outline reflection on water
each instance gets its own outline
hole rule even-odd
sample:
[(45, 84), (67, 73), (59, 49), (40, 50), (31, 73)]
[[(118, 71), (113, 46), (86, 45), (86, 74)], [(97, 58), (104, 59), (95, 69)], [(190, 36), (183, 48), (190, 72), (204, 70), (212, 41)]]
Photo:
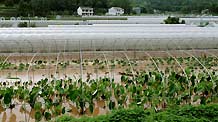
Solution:
[[(12, 109), (7, 109), (3, 111), (5, 112), (0, 112), (0, 121), (3, 122), (24, 122), (25, 120), (29, 120), (30, 122), (34, 122), (34, 112), (30, 112), (30, 106), (27, 106), (27, 111), (24, 110), (22, 106), (23, 105), (16, 105), (14, 109), (10, 110)], [(2, 109), (1, 106), (0, 109)]]
[[(33, 109), (28, 105), (26, 105), (26, 110), (22, 105), (18, 105), (13, 109), (6, 109), (4, 112), (4, 110), (1, 106), (1, 110), (2, 112), (0, 114), (0, 122), (23, 122), (27, 121), (31, 122), (35, 122), (34, 117), (35, 119), (35, 110)], [(101, 114), (106, 114), (109, 110), (106, 106), (106, 104), (104, 100), (100, 100), (95, 102), (95, 106), (92, 114), (89, 109), (88, 107), (85, 111), (85, 115), (90, 116), (97, 116)], [(64, 106), (68, 109), (71, 110), (66, 114), (76, 117), (78, 117), (82, 116), (79, 110), (76, 106), (72, 104), (67, 103), (62, 106)], [(54, 115), (53, 117), (55, 117)]]
[(6, 112), (3, 113), (2, 122), (6, 122), (7, 118), (7, 116)]
[(95, 116), (99, 115), (100, 111), (100, 108), (98, 107), (97, 106), (94, 110), (93, 115)]
[(16, 122), (17, 121), (16, 118), (17, 118), (15, 114), (13, 113), (12, 113), (9, 119), (9, 122)]

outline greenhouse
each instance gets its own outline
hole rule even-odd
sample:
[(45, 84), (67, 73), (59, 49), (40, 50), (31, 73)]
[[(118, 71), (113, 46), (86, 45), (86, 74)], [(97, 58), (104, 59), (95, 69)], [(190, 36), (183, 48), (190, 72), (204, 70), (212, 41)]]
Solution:
[(216, 103), (218, 90), (218, 33), (218, 27), (198, 27), (189, 25), (139, 24), (134, 25), (124, 24), (120, 25), (112, 24), (101, 24), (97, 25), (52, 25), (47, 28), (0, 28), (0, 121), (56, 121), (59, 116), (66, 115), (77, 118), (85, 116), (92, 117), (109, 114), (112, 110), (127, 109), (137, 106), (145, 109), (154, 108), (156, 113), (171, 106), (181, 105), (198, 105)]
[(177, 25), (170, 26), (168, 25), (104, 25), (76, 26), (69, 26), (71, 27), (63, 26), (51, 26), (48, 28), (27, 28), (23, 29), (17, 28), (10, 28), (0, 29), (0, 41), (1, 45), (0, 50), (2, 52), (40, 52), (44, 53), (59, 52), (67, 52), (83, 50), (106, 50), (110, 51), (115, 50), (155, 50), (160, 49), (164, 50), (171, 49), (193, 49), (191, 48), (200, 49), (209, 49), (216, 48), (218, 43), (217, 42), (218, 34), (217, 36), (218, 28), (214, 27), (202, 28), (193, 26)]

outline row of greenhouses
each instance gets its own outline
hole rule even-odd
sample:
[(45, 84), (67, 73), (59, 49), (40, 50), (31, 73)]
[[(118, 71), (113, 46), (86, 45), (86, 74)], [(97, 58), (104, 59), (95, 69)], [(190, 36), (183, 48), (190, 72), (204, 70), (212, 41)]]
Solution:
[(46, 28), (0, 28), (0, 121), (6, 122), (11, 122), (22, 121), (26, 122), (37, 121), (55, 121), (57, 117), (68, 115), (77, 118), (85, 116), (93, 117), (110, 113), (114, 110), (127, 109), (137, 107), (144, 109), (152, 109), (157, 112), (176, 106), (193, 105), (201, 105), (217, 103), (218, 99), (218, 49), (218, 27), (199, 27), (188, 25), (165, 25), (161, 24), (153, 25), (140, 24), (134, 25), (123, 24), (121, 25), (113, 24), (107, 25), (57, 25)]
[(118, 25), (92, 25), (84, 26), (76, 25), (68, 27), (64, 26), (55, 26), (47, 28), (1, 28), (0, 31), (0, 52), (65, 52), (85, 50), (110, 50), (108, 51), (117, 50), (151, 50), (184, 49), (208, 49), (217, 48), (218, 40), (217, 42), (218, 34), (217, 36), (218, 28), (214, 27), (198, 27), (183, 25), (134, 25)]

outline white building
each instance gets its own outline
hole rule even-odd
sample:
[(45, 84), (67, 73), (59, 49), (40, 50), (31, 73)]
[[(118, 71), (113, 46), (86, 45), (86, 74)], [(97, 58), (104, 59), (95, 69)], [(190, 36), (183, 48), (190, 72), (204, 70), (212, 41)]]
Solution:
[(114, 15), (115, 16), (124, 14), (124, 9), (123, 9), (119, 7), (113, 7), (108, 10), (108, 15)]
[(94, 9), (89, 7), (79, 7), (77, 10), (78, 15), (83, 16), (93, 16), (94, 12)]

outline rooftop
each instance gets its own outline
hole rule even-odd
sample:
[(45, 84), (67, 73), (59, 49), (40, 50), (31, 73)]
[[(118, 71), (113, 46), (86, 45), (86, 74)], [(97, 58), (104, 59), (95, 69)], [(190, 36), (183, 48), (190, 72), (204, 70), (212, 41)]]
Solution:
[(79, 7), (82, 9), (86, 9), (93, 10), (93, 8), (89, 7)]
[(119, 9), (125, 10), (123, 8), (117, 7), (111, 7), (111, 9), (114, 8), (112, 9), (116, 9), (119, 10), (117, 9), (121, 10)]

